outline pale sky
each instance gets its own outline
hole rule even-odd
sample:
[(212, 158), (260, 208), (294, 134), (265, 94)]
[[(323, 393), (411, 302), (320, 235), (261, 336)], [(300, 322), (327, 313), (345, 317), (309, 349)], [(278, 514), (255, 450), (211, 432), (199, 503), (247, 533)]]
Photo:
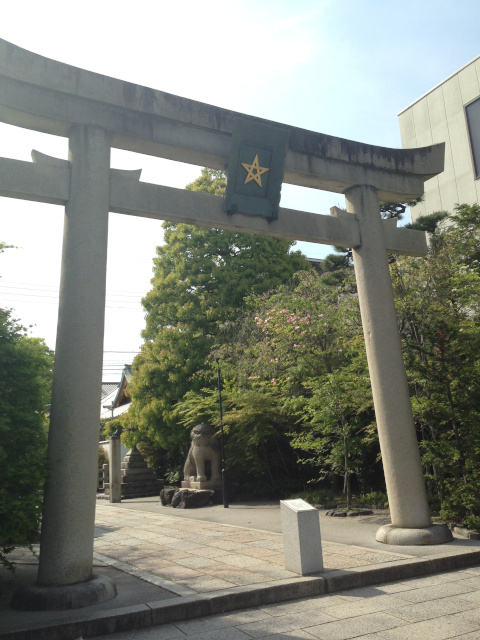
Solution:
[[(206, 3), (192, 0), (138, 0), (134, 3), (108, 0), (73, 2), (18, 0), (2, 7), (0, 37), (31, 51), (82, 68), (229, 109), (315, 131), (387, 147), (401, 147), (397, 113), (479, 54), (480, 3), (473, 0), (212, 0)], [(0, 306), (13, 308), (13, 315), (54, 349), (64, 209), (57, 206), (0, 198), (0, 240), (18, 246), (0, 255)], [(123, 363), (129, 363), (140, 347), (144, 316), (140, 301), (149, 289), (156, 246), (162, 243), (162, 222), (110, 213), (104, 368), (103, 380), (117, 380)], [(182, 188), (198, 176), (201, 168), (113, 150), (112, 167), (142, 169), (142, 180)], [(0, 124), (0, 156), (28, 160), (32, 149), (66, 159), (67, 140)], [(344, 196), (283, 185), (281, 206), (327, 214), (332, 205), (344, 206)], [(329, 252), (330, 248), (301, 242), (298, 247), (308, 256), (319, 257)]]

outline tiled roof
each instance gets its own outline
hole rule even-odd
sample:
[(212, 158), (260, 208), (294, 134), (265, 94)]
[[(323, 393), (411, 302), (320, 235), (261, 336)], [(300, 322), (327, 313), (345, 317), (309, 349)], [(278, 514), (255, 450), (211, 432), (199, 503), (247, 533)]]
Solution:
[(119, 385), (119, 383), (109, 382), (102, 382), (102, 398), (109, 394), (113, 391), (117, 389)]

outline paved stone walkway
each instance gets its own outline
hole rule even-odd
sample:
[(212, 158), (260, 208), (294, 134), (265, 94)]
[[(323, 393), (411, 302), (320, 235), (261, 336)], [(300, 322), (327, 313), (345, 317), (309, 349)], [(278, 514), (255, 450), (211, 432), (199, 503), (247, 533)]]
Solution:
[[(96, 520), (95, 559), (106, 563), (180, 595), (186, 595), (299, 577), (284, 569), (283, 543), (281, 534), (214, 523), (194, 521), (162, 514), (114, 509), (110, 506), (97, 504)], [(412, 557), (386, 551), (375, 551), (359, 547), (322, 542), (325, 570), (360, 568), (397, 561)]]
[(448, 573), (341, 592), (337, 594), (327, 595), (222, 614), (142, 630), (98, 637), (98, 640), (245, 640), (253, 638), (268, 640), (299, 640), (303, 639), (344, 640), (355, 638), (363, 640), (443, 640), (454, 638), (465, 640), (480, 640), (480, 566)]
[[(376, 525), (345, 523), (338, 530), (350, 527), (349, 544), (333, 543), (331, 529), (329, 541), (322, 541), (325, 572), (303, 577), (284, 570), (282, 535), (278, 532), (278, 509), (258, 507), (223, 511), (191, 517), (164, 509), (158, 512), (158, 505), (113, 505), (101, 501), (97, 504), (94, 573), (112, 578), (118, 589), (116, 598), (81, 609), (68, 611), (17, 611), (10, 608), (8, 592), (0, 598), (0, 640), (73, 640), (100, 637), (116, 640), (165, 640), (179, 638), (206, 640), (235, 640), (239, 638), (297, 639), (398, 638), (434, 639), (451, 638), (480, 639), (480, 545), (478, 541), (455, 540), (452, 544), (435, 547), (389, 547), (372, 542)], [(37, 559), (20, 548), (11, 557), (17, 564), (17, 584), (31, 584), (35, 581)], [(236, 524), (222, 522), (220, 518), (236, 520)]]

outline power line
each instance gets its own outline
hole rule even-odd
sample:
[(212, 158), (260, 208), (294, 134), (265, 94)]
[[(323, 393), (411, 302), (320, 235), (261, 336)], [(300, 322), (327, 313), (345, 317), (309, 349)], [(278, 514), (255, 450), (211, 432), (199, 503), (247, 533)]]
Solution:
[[(0, 282), (0, 288), (12, 289), (19, 290), (40, 292), (44, 291), (48, 293), (53, 292), (59, 293), (59, 288), (35, 288), (19, 286), (15, 286), (5, 285)], [(105, 295), (110, 296), (130, 298), (140, 299), (146, 294), (131, 294), (107, 290)], [(17, 293), (13, 291), (8, 291), (7, 294), (10, 295), (23, 295), (34, 296), (37, 294), (25, 294), (21, 292)], [(45, 297), (57, 297), (55, 296), (42, 296)]]
[(109, 350), (107, 351), (103, 351), (103, 353), (140, 353), (140, 351), (127, 351), (113, 350)]
[[(41, 293), (37, 294), (26, 293), (20, 292), (19, 293), (12, 291), (8, 291), (6, 295), (15, 296), (24, 296), (29, 298), (32, 297), (38, 297), (59, 299), (59, 295), (52, 296), (48, 295), (45, 295)], [(110, 302), (120, 302), (132, 304), (136, 304), (140, 301), (140, 297), (134, 296), (128, 296), (131, 297), (135, 297), (135, 301), (125, 300), (110, 300)], [(106, 296), (107, 298), (113, 294), (107, 292)], [(122, 294), (117, 294), (115, 295), (119, 296)], [(36, 291), (42, 291), (40, 290), (33, 290)]]
[(9, 292), (11, 291), (7, 292), (7, 295), (21, 296), (36, 297), (53, 298), (58, 299), (58, 295), (54, 296), (45, 295), (41, 294), (32, 294)]
[[(34, 290), (38, 289), (43, 290), (50, 290), (59, 291), (59, 286), (57, 285), (39, 284), (35, 283), (19, 282), (0, 279), (0, 286), (5, 286), (16, 285), (14, 288), (34, 287)], [(116, 290), (107, 289), (107, 293), (111, 293), (114, 295), (133, 294), (133, 297), (137, 296), (141, 296), (146, 295), (144, 291)]]
[[(53, 305), (58, 306), (58, 303), (39, 300), (22, 300), (14, 299), (2, 298), (1, 302), (21, 303), (32, 304), (40, 304)], [(133, 311), (139, 311), (143, 309), (140, 304), (134, 307), (125, 307), (116, 305), (116, 306), (106, 304), (104, 308), (115, 309), (123, 309)], [(129, 303), (126, 300), (125, 303)]]

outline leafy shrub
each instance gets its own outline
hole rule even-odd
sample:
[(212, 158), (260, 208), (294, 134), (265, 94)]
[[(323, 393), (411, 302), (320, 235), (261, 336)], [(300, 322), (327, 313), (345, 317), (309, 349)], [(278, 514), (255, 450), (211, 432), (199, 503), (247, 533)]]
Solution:
[[(291, 496), (290, 499), (300, 498), (311, 504), (329, 504), (336, 503), (337, 501), (335, 492), (329, 489), (320, 489), (322, 488), (310, 491), (305, 491), (297, 493)], [(345, 500), (343, 497), (341, 501)]]
[(103, 446), (100, 445), (99, 447), (98, 464), (99, 468), (102, 468), (104, 464), (108, 464), (108, 457), (106, 452)]
[(448, 491), (447, 496), (444, 501), (440, 513), (440, 517), (448, 522), (463, 524), (468, 528), (474, 530), (480, 530), (480, 510), (478, 497), (480, 494), (480, 470), (471, 468), (466, 482), (459, 481), (455, 479), (451, 479), (445, 484)]
[(0, 563), (11, 568), (6, 555), (17, 546), (29, 546), (36, 539), (41, 515), (42, 491), (46, 473), (47, 422), (45, 408), (50, 399), (51, 377), (53, 361), (52, 353), (41, 339), (26, 337), (24, 330), (11, 319), (9, 311), (0, 309), (0, 390), (0, 467), (2, 471), (2, 479), (0, 485)]
[(386, 493), (381, 491), (374, 491), (363, 495), (356, 501), (363, 505), (374, 506), (388, 508), (388, 498)]
[(465, 526), (470, 530), (475, 532), (479, 532), (480, 534), (480, 517), (472, 515), (471, 516), (467, 516), (464, 521)]

